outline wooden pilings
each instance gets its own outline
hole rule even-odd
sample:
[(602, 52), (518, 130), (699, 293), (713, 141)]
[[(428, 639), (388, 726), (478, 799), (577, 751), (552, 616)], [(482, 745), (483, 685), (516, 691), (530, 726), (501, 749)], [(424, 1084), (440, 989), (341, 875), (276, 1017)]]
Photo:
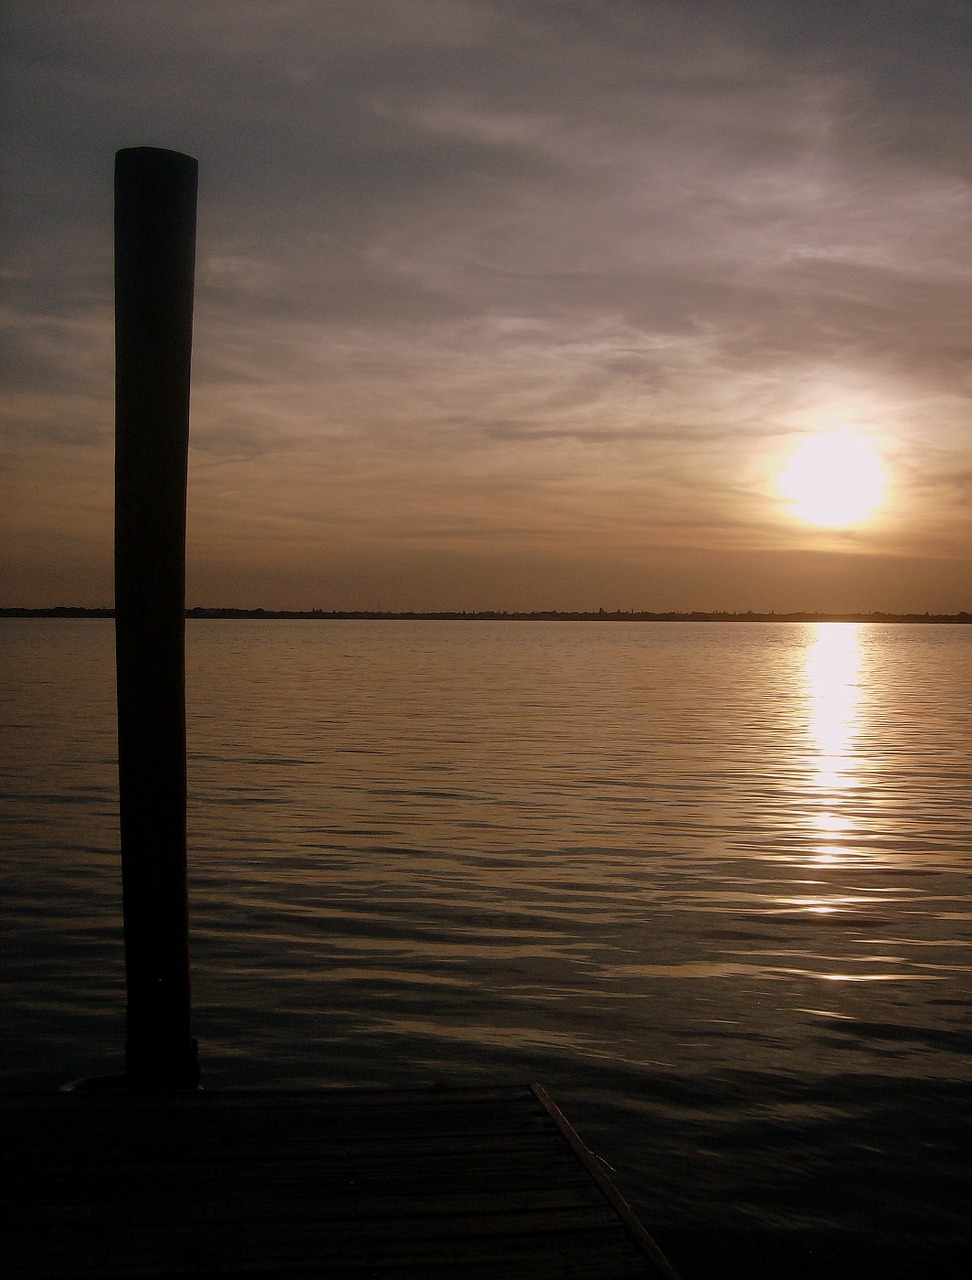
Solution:
[(127, 993), (126, 1083), (138, 1088), (194, 1088), (199, 1076), (190, 1022), (186, 824), (185, 626), (185, 532), (197, 177), (198, 163), (190, 156), (154, 148), (131, 148), (116, 153), (115, 178), (116, 451), (115, 456), (115, 584), (119, 775)]

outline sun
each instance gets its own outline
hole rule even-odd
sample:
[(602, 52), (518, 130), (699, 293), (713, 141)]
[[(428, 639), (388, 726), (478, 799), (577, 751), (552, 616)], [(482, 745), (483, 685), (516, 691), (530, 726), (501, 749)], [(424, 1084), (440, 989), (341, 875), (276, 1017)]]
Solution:
[(809, 523), (824, 527), (841, 528), (860, 524), (869, 518), (880, 504), (885, 484), (884, 468), (876, 451), (864, 437), (847, 432), (832, 432), (807, 437), (792, 456), (777, 482), (779, 490), (789, 499), (793, 513)]

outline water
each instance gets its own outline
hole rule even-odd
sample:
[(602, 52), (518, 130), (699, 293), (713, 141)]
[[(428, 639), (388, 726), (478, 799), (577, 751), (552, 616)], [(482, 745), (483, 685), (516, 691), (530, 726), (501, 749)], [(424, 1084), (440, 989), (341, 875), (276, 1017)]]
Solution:
[[(195, 1029), (207, 1088), (542, 1080), (586, 1139), (614, 1167), (619, 1184), (685, 1277), (966, 1275), (972, 1149), (970, 832), (972, 627), (880, 625), (197, 621), (188, 624), (191, 899)], [(111, 623), (4, 620), (0, 721), (3, 726), (5, 987), (4, 1088), (39, 1087), (120, 1068), (125, 1016), (117, 832)]]

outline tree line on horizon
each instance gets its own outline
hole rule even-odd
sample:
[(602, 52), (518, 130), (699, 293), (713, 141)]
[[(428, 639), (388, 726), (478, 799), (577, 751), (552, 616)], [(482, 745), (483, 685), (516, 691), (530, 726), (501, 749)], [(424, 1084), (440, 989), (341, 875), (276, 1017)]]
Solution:
[[(548, 610), (522, 611), (493, 610), (415, 611), (383, 610), (280, 610), (215, 607), (193, 607), (186, 610), (187, 619), (342, 620), (535, 621), (748, 622), (829, 622), (972, 623), (972, 613), (964, 610), (954, 614), (868, 612), (862, 613), (719, 611), (686, 611), (606, 610), (602, 608), (588, 611)], [(0, 607), (0, 617), (69, 618), (113, 618), (115, 611), (109, 607), (54, 606), (47, 608)]]

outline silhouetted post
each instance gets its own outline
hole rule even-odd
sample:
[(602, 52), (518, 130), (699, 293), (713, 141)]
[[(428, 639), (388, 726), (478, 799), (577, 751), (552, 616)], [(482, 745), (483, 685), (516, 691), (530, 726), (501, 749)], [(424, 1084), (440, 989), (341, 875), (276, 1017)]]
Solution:
[(185, 531), (197, 176), (197, 160), (183, 154), (152, 148), (131, 148), (116, 153), (115, 178), (116, 453), (115, 458), (115, 586), (119, 777), (127, 997), (126, 1080), (134, 1087), (194, 1088), (200, 1078), (191, 1034), (187, 889), (185, 667)]

